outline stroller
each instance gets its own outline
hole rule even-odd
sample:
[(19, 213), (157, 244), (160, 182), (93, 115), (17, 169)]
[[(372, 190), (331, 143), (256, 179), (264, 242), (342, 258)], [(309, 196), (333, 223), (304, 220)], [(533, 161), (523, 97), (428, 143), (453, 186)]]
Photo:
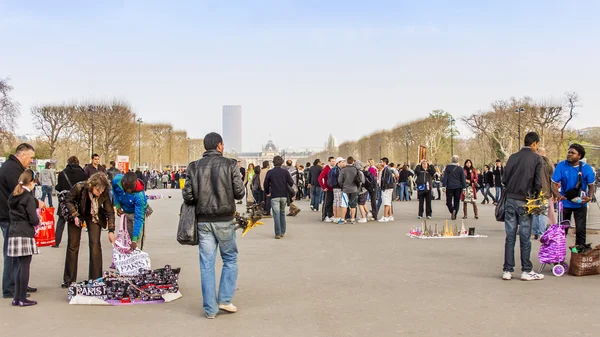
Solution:
[(540, 239), (541, 245), (538, 256), (541, 265), (538, 273), (542, 273), (546, 265), (550, 264), (554, 264), (552, 271), (555, 276), (559, 277), (565, 274), (568, 269), (568, 265), (565, 261), (566, 257), (566, 229), (570, 227), (570, 220), (562, 221), (563, 204), (560, 201), (559, 206), (558, 223), (550, 225), (546, 232), (542, 236)]

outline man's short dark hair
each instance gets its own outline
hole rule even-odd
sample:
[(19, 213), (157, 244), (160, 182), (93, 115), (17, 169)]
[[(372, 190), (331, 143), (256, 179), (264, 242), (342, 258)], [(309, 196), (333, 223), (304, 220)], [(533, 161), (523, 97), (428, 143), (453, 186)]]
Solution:
[(137, 175), (133, 172), (126, 172), (122, 179), (122, 185), (124, 189), (127, 189), (134, 190), (138, 180)]
[(541, 141), (539, 135), (535, 132), (530, 132), (526, 134), (524, 140), (524, 145), (527, 146), (531, 146), (533, 143)]
[(207, 150), (216, 150), (218, 145), (221, 143), (223, 143), (223, 139), (220, 134), (219, 134), (215, 132), (212, 132), (207, 134), (204, 138), (203, 143), (204, 141), (204, 148)]
[(387, 165), (389, 163), (389, 159), (386, 157), (384, 157), (379, 160), (383, 162)]
[(282, 157), (280, 156), (275, 156), (273, 159), (273, 163), (275, 167), (280, 167), (282, 166), (284, 161)]
[(263, 161), (262, 166), (263, 169), (267, 169), (269, 165), (269, 161)]
[(496, 159), (496, 163), (500, 163), (502, 161), (500, 159)]
[(293, 163), (291, 159), (290, 161), (289, 158), (286, 162), (287, 167), (288, 166), (292, 166)]
[(112, 166), (116, 166), (115, 162), (114, 161), (110, 161), (109, 165), (110, 164)]
[(354, 163), (354, 158), (351, 156), (349, 156), (346, 161), (348, 165), (353, 165)]
[(92, 160), (97, 157), (99, 158), (99, 155), (97, 153), (93, 153), (95, 154), (92, 154), (91, 158)]
[(582, 145), (575, 143), (574, 143), (569, 146), (569, 149), (573, 149), (577, 151), (579, 153), (580, 157), (580, 159), (582, 159), (584, 158), (586, 153), (585, 149)]
[(321, 159), (315, 159), (313, 163), (314, 166), (318, 165), (321, 161), (319, 160)]
[(488, 168), (488, 171), (490, 169), (489, 165), (485, 165), (484, 168)]
[(311, 163), (309, 162), (307, 162), (306, 165), (307, 168), (311, 166)]
[(396, 165), (394, 163), (390, 163), (389, 165), (390, 167), (394, 167)]
[(50, 162), (46, 162), (45, 164), (45, 168), (48, 169), (50, 168), (52, 164)]
[(330, 160), (335, 159), (335, 157), (331, 156), (328, 158), (328, 161), (332, 161)]
[(35, 151), (34, 147), (31, 145), (27, 143), (22, 143), (18, 145), (15, 151), (15, 155), (17, 155), (25, 151), (32, 150), (30, 151)]

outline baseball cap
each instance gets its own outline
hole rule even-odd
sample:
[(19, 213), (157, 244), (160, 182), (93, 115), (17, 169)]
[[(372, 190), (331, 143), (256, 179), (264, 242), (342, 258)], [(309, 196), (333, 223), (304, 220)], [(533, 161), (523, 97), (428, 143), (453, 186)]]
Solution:
[(336, 160), (336, 164), (340, 163), (341, 162), (346, 160), (342, 157), (338, 157)]

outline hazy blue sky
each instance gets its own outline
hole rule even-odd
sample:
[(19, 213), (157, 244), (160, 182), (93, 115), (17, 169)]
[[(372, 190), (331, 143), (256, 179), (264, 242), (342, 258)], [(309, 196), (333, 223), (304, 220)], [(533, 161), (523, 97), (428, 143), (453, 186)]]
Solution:
[(400, 122), (425, 116), (433, 109), (442, 108), (458, 117), (488, 108), (493, 100), (527, 95), (537, 99), (561, 98), (566, 90), (580, 93), (582, 106), (574, 127), (598, 124), (600, 63), (600, 1), (322, 1), (48, 1), (0, 0), (0, 77), (11, 77), (15, 98), (22, 104), (22, 116), (19, 120), (19, 133), (34, 133), (29, 107), (34, 104), (69, 101), (77, 99), (118, 97), (129, 101), (136, 112), (146, 121), (166, 121), (198, 138), (211, 131), (221, 131), (221, 107), (225, 104), (241, 104), (244, 112), (244, 151), (257, 150), (270, 137), (280, 146), (322, 146), (330, 132), (340, 141), (352, 140), (379, 129), (389, 128)]

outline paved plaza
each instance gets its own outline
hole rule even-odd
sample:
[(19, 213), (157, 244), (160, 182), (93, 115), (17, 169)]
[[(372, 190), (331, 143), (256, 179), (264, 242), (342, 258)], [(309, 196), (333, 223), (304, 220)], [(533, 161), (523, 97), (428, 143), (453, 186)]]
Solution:
[[(284, 240), (273, 239), (273, 219), (264, 219), (265, 225), (253, 230), (243, 238), (238, 233), (239, 259), (238, 289), (232, 302), (240, 309), (237, 314), (221, 314), (214, 320), (205, 319), (202, 307), (197, 247), (180, 246), (175, 239), (181, 197), (180, 191), (148, 191), (152, 194), (162, 193), (173, 198), (149, 201), (156, 212), (148, 219), (146, 248), (155, 269), (168, 264), (182, 268), (179, 285), (184, 298), (167, 304), (108, 307), (67, 305), (66, 290), (60, 288), (66, 247), (66, 234), (60, 249), (42, 248), (42, 254), (34, 257), (31, 284), (40, 290), (31, 297), (41, 303), (31, 308), (12, 308), (7, 298), (0, 307), (0, 336), (60, 336), (71, 335), (94, 336), (244, 336), (584, 336), (598, 336), (600, 332), (600, 306), (596, 305), (600, 275), (578, 278), (570, 276), (555, 277), (546, 269), (546, 280), (531, 282), (501, 280), (504, 243), (504, 225), (493, 220), (493, 206), (480, 205), (480, 220), (468, 219), (464, 224), (489, 238), (434, 240), (409, 239), (405, 234), (416, 221), (417, 202), (394, 203), (396, 222), (341, 225), (320, 223), (320, 214), (311, 212), (306, 201), (298, 202), (303, 211), (296, 218), (288, 218), (288, 229)], [(443, 200), (433, 202), (434, 217), (429, 224), (443, 223), (448, 215)], [(87, 276), (87, 238), (84, 232), (79, 264), (79, 280)], [(104, 269), (109, 266), (111, 250), (105, 231), (103, 237)], [(539, 242), (534, 241), (532, 259), (537, 270)], [(600, 236), (590, 235), (587, 242), (600, 243)], [(575, 241), (569, 235), (569, 245)]]

